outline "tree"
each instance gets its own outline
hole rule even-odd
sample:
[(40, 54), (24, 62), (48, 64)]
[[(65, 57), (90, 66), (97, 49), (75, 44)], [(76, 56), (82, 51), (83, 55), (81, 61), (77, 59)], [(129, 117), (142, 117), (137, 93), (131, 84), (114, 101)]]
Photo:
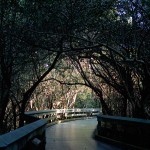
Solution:
[[(95, 0), (91, 1), (75, 0), (56, 1), (52, 0), (47, 0), (43, 1), (39, 0), (29, 1), (30, 0), (7, 1), (1, 0), (0, 3), (0, 86), (0, 127), (6, 127), (7, 122), (3, 122), (8, 116), (12, 116), (17, 123), (16, 118), (20, 114), (21, 126), (23, 122), (23, 114), (27, 105), (40, 84), (45, 78), (58, 64), (61, 69), (60, 60), (68, 58), (80, 73), (80, 77), (75, 80), (70, 79), (67, 85), (78, 84), (90, 87), (95, 93), (98, 96), (105, 114), (113, 114), (113, 109), (117, 106), (119, 97), (124, 111), (122, 115), (126, 116), (129, 108), (132, 112), (130, 116), (146, 118), (149, 113), (149, 85), (148, 83), (150, 79), (149, 74), (149, 4), (148, 0), (140, 1), (103, 0), (99, 1)], [(110, 104), (110, 101), (106, 101), (105, 94), (105, 89), (110, 88), (110, 93), (106, 97), (116, 94), (116, 101), (113, 102), (114, 105)], [(73, 92), (68, 91), (69, 87), (64, 90), (66, 95), (69, 92), (73, 97)], [(49, 69), (43, 65), (48, 64)], [(85, 63), (80, 62), (85, 60)], [(75, 78), (71, 75), (70, 78)], [(60, 83), (62, 83), (60, 77)], [(59, 79), (55, 79), (57, 82)], [(65, 72), (64, 77), (66, 78)], [(14, 127), (16, 126), (14, 122)]]
[[(61, 54), (61, 49), (62, 43), (60, 38), (55, 41), (59, 43), (56, 47), (55, 42), (52, 48), (46, 48), (42, 46), (41, 42), (45, 43), (46, 40), (50, 39), (47, 34), (39, 33), (39, 31), (44, 31), (43, 27), (41, 22), (43, 18), (38, 15), (39, 18), (35, 18), (36, 13), (33, 13), (32, 17), (30, 10), (34, 12), (40, 6), (39, 3), (30, 2), (26, 1), (12, 1), (14, 2), (9, 1), (5, 2), (6, 1), (1, 1), (1, 5), (0, 9), (1, 13), (1, 26), (0, 32), (1, 30), (0, 48), (1, 52), (0, 59), (1, 65), (0, 69), (1, 77), (0, 83), (1, 87), (0, 108), (0, 124), (2, 131), (5, 126), (7, 131), (7, 122), (9, 122), (6, 118), (8, 115), (7, 111), (9, 110), (8, 107), (15, 107), (11, 110), (17, 110), (20, 117), (21, 125), (23, 121), (22, 117), (26, 106), (26, 104), (33, 92), (46, 75), (53, 69), (58, 59)], [(41, 64), (42, 66), (47, 58), (47, 63), (50, 63), (48, 69), (42, 69)], [(14, 116), (14, 120), (16, 119)], [(3, 120), (7, 120), (6, 122)], [(16, 91), (14, 90), (19, 89)], [(41, 30), (38, 29), (41, 28)], [(33, 70), (30, 69), (33, 68)]]
[[(136, 2), (125, 1), (125, 2), (116, 3), (118, 10), (112, 14), (108, 13), (108, 18), (107, 14), (101, 17), (106, 23), (104, 28), (99, 28), (97, 37), (93, 41), (92, 37), (89, 41), (92, 41), (90, 46), (86, 45), (82, 47), (80, 46), (72, 48), (75, 50), (84, 50), (88, 53), (78, 55), (72, 60), (77, 62), (76, 65), (82, 76), (88, 85), (93, 89), (98, 89), (100, 98), (103, 102), (102, 89), (100, 85), (96, 86), (96, 85), (92, 79), (97, 78), (102, 79), (102, 81), (113, 88), (123, 99), (123, 104), (125, 112), (123, 113), (125, 117), (129, 106), (132, 112), (129, 116), (136, 117), (144, 118), (148, 115), (146, 111), (146, 100), (148, 103), (149, 91), (149, 87), (145, 81), (149, 81), (149, 66), (149, 61), (148, 63), (149, 54), (148, 37), (149, 29), (148, 27), (149, 23), (145, 14), (146, 13), (142, 13), (141, 4)], [(91, 78), (85, 70), (82, 70), (83, 66), (80, 62), (81, 59), (86, 59), (90, 66), (92, 78)], [(101, 105), (106, 110), (107, 114), (112, 114), (111, 109), (112, 108), (106, 107), (108, 105)], [(132, 23), (128, 22), (129, 15), (132, 19)], [(118, 15), (115, 15), (117, 11)], [(103, 19), (104, 16), (107, 19)], [(108, 39), (108, 34), (110, 35)]]

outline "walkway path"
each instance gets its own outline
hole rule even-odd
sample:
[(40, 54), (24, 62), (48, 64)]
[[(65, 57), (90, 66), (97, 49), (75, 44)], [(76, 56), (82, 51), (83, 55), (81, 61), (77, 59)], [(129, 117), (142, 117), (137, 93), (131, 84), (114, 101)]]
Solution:
[(93, 132), (96, 127), (97, 123), (96, 118), (93, 119), (79, 120), (68, 122), (58, 124), (47, 128), (46, 135), (47, 140), (46, 143), (46, 150), (120, 150), (120, 149), (112, 145), (108, 145), (105, 143), (95, 140), (94, 140), (93, 136)]

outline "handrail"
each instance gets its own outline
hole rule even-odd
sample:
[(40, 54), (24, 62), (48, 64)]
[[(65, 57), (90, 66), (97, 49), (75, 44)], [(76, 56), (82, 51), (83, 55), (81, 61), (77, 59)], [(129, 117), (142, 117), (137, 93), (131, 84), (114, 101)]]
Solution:
[(8, 149), (15, 150), (24, 149), (22, 148), (27, 147), (27, 143), (31, 140), (38, 136), (38, 137), (40, 136), (42, 137), (45, 131), (45, 126), (47, 122), (44, 120), (42, 119), (37, 121), (24, 126), (8, 133), (4, 134), (0, 136), (0, 150), (6, 150)]
[(149, 138), (150, 140), (150, 120), (141, 119), (137, 118), (133, 118), (116, 116), (100, 115), (98, 115), (97, 118), (98, 124), (97, 129), (97, 133), (100, 138), (108, 139), (113, 141), (123, 143), (137, 149), (143, 149), (141, 150), (148, 149), (150, 148)]
[(129, 123), (131, 123), (143, 124), (147, 125), (145, 124), (150, 125), (150, 120), (148, 120), (137, 118), (131, 118), (127, 117), (115, 116), (102, 115), (98, 115), (97, 118), (99, 122), (101, 120), (102, 121), (106, 120), (104, 121), (110, 120), (108, 121), (112, 121), (123, 122), (121, 121)]
[(0, 136), (0, 150), (18, 150), (33, 149), (36, 147), (38, 147), (38, 149), (43, 150), (45, 149), (45, 134), (46, 126), (47, 122), (50, 122), (58, 120), (71, 118), (78, 117), (86, 117), (93, 116), (99, 114), (100, 110), (99, 108), (97, 109), (89, 108), (91, 109), (60, 109), (50, 110), (36, 111), (26, 112), (24, 116), (25, 122), (26, 125), (22, 127), (8, 133), (1, 135)]
[(61, 113), (76, 112), (94, 112), (92, 113), (96, 112), (100, 112), (100, 108), (75, 108), (73, 109), (55, 109), (47, 110), (37, 111), (33, 111), (25, 112), (25, 114), (29, 115), (44, 114), (57, 113)]
[(65, 120), (75, 118), (88, 117), (95, 116), (99, 114), (100, 114), (100, 108), (76, 108), (74, 109), (56, 109), (50, 110), (34, 111), (26, 112), (25, 115), (31, 116), (31, 115), (39, 118), (43, 118), (47, 119), (48, 123), (56, 122), (60, 120)]

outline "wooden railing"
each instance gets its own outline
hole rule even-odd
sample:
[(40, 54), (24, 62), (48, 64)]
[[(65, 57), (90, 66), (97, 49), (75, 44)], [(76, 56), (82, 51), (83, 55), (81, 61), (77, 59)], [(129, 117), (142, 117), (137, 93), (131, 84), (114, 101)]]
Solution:
[[(45, 134), (45, 130), (47, 122), (47, 121), (43, 119), (37, 120), (36, 118), (36, 121), (26, 125), (22, 127), (8, 133), (4, 134), (0, 136), (0, 150), (19, 150), (32, 149), (36, 149), (34, 148), (38, 147), (38, 149), (43, 150), (45, 149), (45, 141), (46, 143)], [(31, 117), (30, 118), (31, 120)]]
[(81, 108), (77, 108), (73, 109), (56, 109), (50, 110), (34, 111), (26, 112), (25, 115), (27, 115), (29, 120), (29, 116), (34, 116), (39, 118), (43, 118), (47, 120), (48, 123), (53, 123), (53, 122), (55, 123), (66, 120), (75, 119), (80, 118), (80, 119), (84, 117), (90, 117), (98, 115), (100, 113), (100, 109), (98, 108), (87, 108), (79, 109)]
[(97, 117), (98, 124), (97, 129), (97, 134), (100, 139), (103, 139), (115, 142), (120, 144), (131, 148), (132, 149), (139, 149), (143, 150), (146, 149), (150, 149), (150, 120), (141, 119), (124, 117), (115, 116), (99, 115)]
[(26, 112), (24, 116), (25, 124), (26, 125), (22, 127), (8, 133), (1, 135), (0, 136), (0, 150), (24, 150), (29, 149), (44, 150), (45, 148), (45, 144), (46, 140), (45, 135), (46, 127), (47, 123), (56, 123), (61, 121), (62, 120), (75, 118), (84, 117), (90, 117), (99, 114), (100, 110), (101, 109), (95, 109), (92, 108), (88, 109), (60, 109), (50, 110), (36, 111)]

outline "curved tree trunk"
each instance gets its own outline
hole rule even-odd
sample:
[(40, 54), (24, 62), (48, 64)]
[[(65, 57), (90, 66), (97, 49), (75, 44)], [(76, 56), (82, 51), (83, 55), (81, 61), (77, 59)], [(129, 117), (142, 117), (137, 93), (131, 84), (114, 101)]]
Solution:
[(3, 124), (5, 115), (6, 108), (9, 102), (9, 98), (11, 85), (12, 71), (12, 60), (11, 56), (7, 56), (8, 54), (6, 56), (5, 52), (5, 48), (4, 37), (2, 37), (2, 33), (1, 32), (0, 43), (0, 75), (1, 79), (0, 80), (1, 83), (0, 84), (1, 85), (0, 90), (0, 129), (3, 130), (3, 127), (6, 128), (6, 125)]
[(41, 82), (47, 75), (55, 66), (61, 54), (62, 53), (58, 53), (55, 58), (52, 64), (46, 72), (34, 83), (32, 87), (25, 92), (23, 96), (21, 108), (20, 113), (20, 121), (19, 126), (23, 126), (24, 124), (24, 114), (27, 102), (28, 102), (32, 94), (37, 87)]

